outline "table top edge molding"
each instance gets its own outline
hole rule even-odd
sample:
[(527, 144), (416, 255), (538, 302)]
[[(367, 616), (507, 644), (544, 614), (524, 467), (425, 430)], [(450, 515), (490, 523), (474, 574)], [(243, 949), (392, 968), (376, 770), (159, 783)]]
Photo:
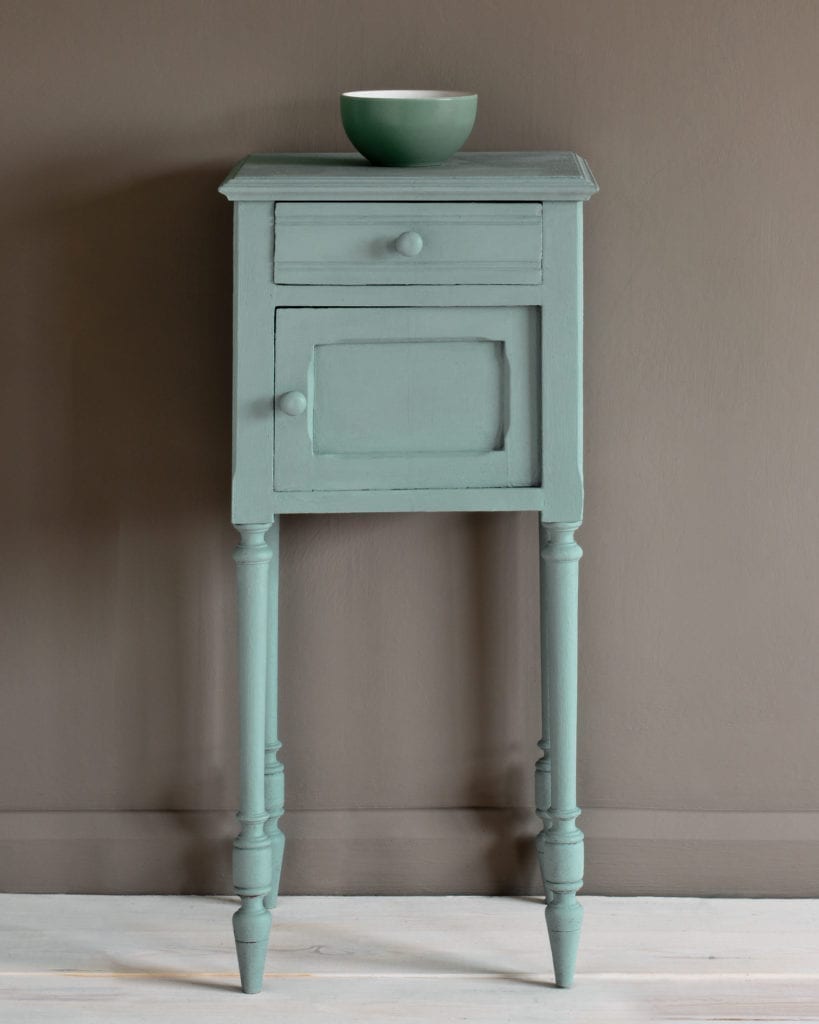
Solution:
[(356, 154), (344, 153), (291, 154), (285, 153), (259, 153), (250, 155), (236, 165), (218, 190), (231, 201), (311, 200), (323, 196), (334, 197), (341, 190), (345, 199), (382, 200), (481, 200), (501, 196), (507, 200), (585, 201), (598, 191), (598, 186), (585, 160), (573, 152), (545, 151), (541, 152), (462, 152), (438, 167), (411, 168), (375, 167)]

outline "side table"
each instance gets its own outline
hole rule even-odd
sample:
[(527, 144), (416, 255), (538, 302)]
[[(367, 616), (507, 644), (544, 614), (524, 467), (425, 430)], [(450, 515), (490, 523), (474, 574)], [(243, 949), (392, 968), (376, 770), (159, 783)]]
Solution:
[(234, 885), (242, 903), (233, 920), (243, 992), (259, 992), (284, 851), (279, 819), (284, 809), (284, 771), (278, 758), (277, 697), (279, 527), (281, 516), (294, 513), (533, 510), (539, 513), (543, 729), (535, 775), (535, 804), (543, 826), (535, 842), (547, 901), (546, 915), (557, 985), (572, 984), (583, 911), (576, 897), (583, 875), (583, 833), (576, 827), (577, 615), (579, 547), (573, 538), (582, 516), (582, 208), (597, 186), (583, 158), (568, 152), (461, 153), (438, 168), (377, 168), (350, 154), (256, 154), (240, 163), (219, 189), (234, 203), (234, 376), (232, 521), (238, 531), (238, 636), (241, 766), (240, 831), (234, 845)]

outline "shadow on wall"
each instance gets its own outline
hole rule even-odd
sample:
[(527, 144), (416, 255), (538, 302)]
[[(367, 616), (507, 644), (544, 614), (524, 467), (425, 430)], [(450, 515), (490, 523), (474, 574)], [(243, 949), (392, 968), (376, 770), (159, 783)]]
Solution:
[(80, 183), (100, 174), (99, 167), (54, 167), (29, 175), (26, 189), (11, 189), (14, 204), (1, 219), (8, 257), (4, 279), (2, 454), (11, 486), (7, 495), (0, 614), (9, 632), (2, 653), (12, 713), (1, 727), (5, 807), (50, 810), (148, 808), (216, 806), (230, 798), (233, 780), (223, 778), (232, 714), (225, 715), (225, 673), (232, 664), (232, 651), (224, 649), (228, 629), (214, 636), (213, 621), (229, 614), (232, 601), (229, 524), (231, 332), (231, 210), (215, 190), (226, 168), (205, 168), (141, 180), (116, 189), (95, 190)]
[(60, 257), (61, 280), (46, 291), (58, 322), (55, 343), (70, 350), (71, 510), (81, 530), (101, 521), (112, 506), (157, 525), (223, 514), (228, 493), (231, 356), (230, 207), (214, 192), (222, 172), (192, 171), (143, 181), (118, 191), (48, 213)]
[[(135, 842), (104, 843), (90, 836), (37, 869), (26, 863), (14, 870), (25, 889), (226, 892), (237, 781), (232, 548), (236, 538), (229, 524), (231, 337), (231, 207), (215, 190), (227, 169), (221, 165), (143, 179), (114, 189), (85, 186), (99, 168), (49, 168), (29, 177), (28, 189), (8, 189), (1, 237), (9, 257), (3, 279), (3, 426), (0, 443), (11, 486), (5, 503), (0, 619), (5, 625), (0, 671), (9, 713), (0, 721), (0, 810), (171, 812), (169, 820), (135, 828)], [(440, 876), (453, 892), (457, 876), (482, 891), (513, 892), (534, 875), (531, 798), (536, 736), (520, 761), (520, 706), (510, 719), (508, 685), (536, 687), (529, 650), (520, 653), (521, 637), (531, 637), (532, 611), (520, 608), (536, 576), (534, 517), (459, 516), (433, 526), (404, 517), (333, 517), (322, 524), (303, 516), (288, 519), (283, 546), (282, 712), (290, 810), (326, 808), (328, 771), (342, 775), (329, 807), (378, 806), (401, 774), (418, 776), (389, 806), (471, 807), (480, 844), (467, 852), (455, 835), (441, 848)], [(298, 891), (344, 890), (346, 879), (363, 875), (355, 864), (323, 863), (327, 841), (302, 837), (293, 818), (284, 875)], [(447, 568), (407, 575), (407, 544), (430, 564), (436, 544)], [(372, 706), (372, 686), (395, 730), (384, 732), (354, 708)], [(432, 753), (448, 750), (446, 763), (424, 766), (415, 735), (429, 729)], [(392, 862), (383, 877), (415, 885), (415, 865)], [(316, 614), (327, 633), (318, 655), (307, 650)], [(328, 765), (315, 756), (335, 731), (343, 734)], [(363, 563), (359, 592), (349, 589), (347, 558)], [(337, 579), (329, 602), (317, 592), (328, 566)], [(516, 578), (523, 549), (533, 557), (523, 585)], [(394, 567), (372, 565), (397, 549), (406, 548)], [(380, 793), (365, 784), (375, 770), (383, 781)], [(335, 712), (327, 689), (345, 693)], [(404, 614), (394, 603), (408, 585)], [(339, 633), (352, 637), (337, 657)], [(403, 849), (404, 832), (393, 837), (393, 850)], [(444, 579), (455, 580), (452, 594), (440, 588)]]
[[(492, 839), (485, 856), (489, 891), (497, 894), (537, 891), (539, 879), (533, 840), (534, 760), (539, 751), (523, 747), (525, 761), (521, 764), (519, 743), (505, 750), (492, 750), (499, 736), (520, 737), (519, 725), (510, 715), (508, 685), (510, 679), (526, 679), (526, 657), (519, 661), (520, 630), (528, 618), (521, 599), (522, 590), (515, 567), (517, 559), (510, 563), (510, 525), (509, 518), (488, 513), (477, 518), (473, 539), (475, 632), (479, 640), (476, 652), (475, 674), (474, 727), (479, 746), (486, 756), (480, 761), (484, 769), (475, 776), (471, 802), (476, 806), (482, 830)], [(531, 560), (538, 566), (539, 539), (536, 515), (518, 515), (516, 526), (527, 522), (534, 527), (528, 536)], [(531, 691), (539, 691), (539, 677), (531, 676)]]
[[(537, 519), (533, 513), (454, 514), (296, 517), (287, 520), (282, 549), (281, 662), (283, 759), (286, 765), (288, 800), (283, 826), (288, 842), (282, 882), (284, 892), (431, 893), (462, 892), (507, 893), (537, 891), (539, 884), (534, 852), (533, 774), (540, 724), (537, 677)], [(293, 809), (315, 809), (303, 816)]]

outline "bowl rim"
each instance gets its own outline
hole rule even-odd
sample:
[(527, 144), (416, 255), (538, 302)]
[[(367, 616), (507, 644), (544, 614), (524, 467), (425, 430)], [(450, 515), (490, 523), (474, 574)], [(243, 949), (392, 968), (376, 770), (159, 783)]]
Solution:
[(341, 93), (342, 98), (385, 100), (446, 100), (464, 98), (477, 98), (477, 93), (443, 90), (406, 90), (391, 89), (387, 90), (370, 90), (350, 91)]

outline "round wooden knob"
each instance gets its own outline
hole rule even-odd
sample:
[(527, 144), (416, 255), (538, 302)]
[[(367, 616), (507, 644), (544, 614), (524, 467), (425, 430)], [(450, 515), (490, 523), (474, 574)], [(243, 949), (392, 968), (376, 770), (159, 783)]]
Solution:
[(401, 234), (395, 241), (395, 248), (403, 256), (410, 257), (418, 255), (421, 251), (423, 247), (423, 238), (416, 231), (408, 231)]
[(298, 416), (304, 413), (307, 407), (307, 400), (304, 394), (298, 391), (291, 391), (282, 395), (279, 400), (279, 407), (287, 416)]

